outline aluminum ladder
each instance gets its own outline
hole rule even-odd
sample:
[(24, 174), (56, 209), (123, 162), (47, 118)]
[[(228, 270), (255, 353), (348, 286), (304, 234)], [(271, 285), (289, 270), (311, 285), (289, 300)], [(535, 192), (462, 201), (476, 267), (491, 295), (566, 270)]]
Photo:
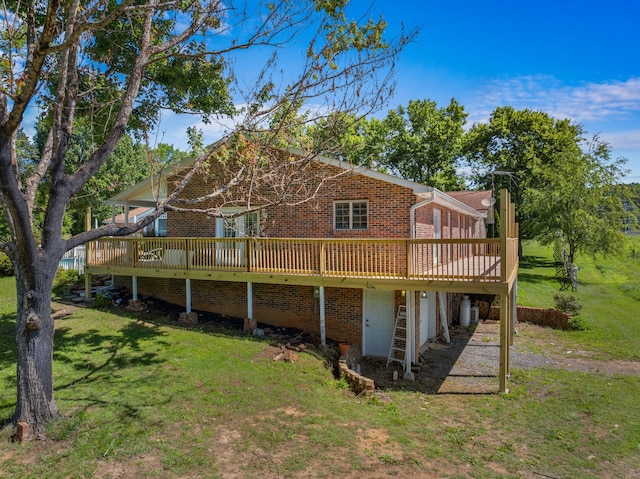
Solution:
[(388, 356), (386, 366), (395, 361), (401, 364), (404, 369), (405, 363), (406, 346), (407, 342), (406, 337), (407, 327), (406, 306), (400, 305), (397, 310), (391, 342)]

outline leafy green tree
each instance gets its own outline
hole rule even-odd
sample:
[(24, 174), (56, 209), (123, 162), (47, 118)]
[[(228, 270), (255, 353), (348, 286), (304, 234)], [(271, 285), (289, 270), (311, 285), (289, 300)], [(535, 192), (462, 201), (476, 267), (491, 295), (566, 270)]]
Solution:
[(624, 159), (611, 160), (611, 146), (596, 137), (587, 145), (587, 151), (560, 155), (553, 164), (539, 169), (538, 174), (542, 187), (527, 189), (523, 206), (528, 212), (531, 234), (545, 244), (552, 244), (558, 240), (567, 248), (568, 261), (573, 265), (577, 253), (613, 255), (622, 252), (626, 243), (622, 230), (623, 207), (620, 196), (615, 193), (615, 186), (624, 175)]
[(406, 108), (402, 106), (390, 111), (382, 123), (384, 134), (385, 149), (382, 162), (389, 170), (411, 180), (445, 190), (456, 190), (464, 187), (464, 181), (456, 174), (457, 159), (461, 151), (461, 146), (467, 115), (462, 106), (453, 98), (447, 107), (437, 108), (436, 102), (428, 100), (411, 100)]
[(383, 122), (375, 118), (368, 119), (354, 114), (336, 113), (330, 117), (321, 119), (306, 129), (305, 134), (313, 148), (317, 150), (321, 148), (335, 154), (345, 161), (379, 170), (386, 170), (382, 164), (385, 148)]
[[(144, 179), (148, 178), (152, 171), (152, 159), (145, 145), (136, 142), (128, 135), (124, 135), (118, 143), (113, 152), (100, 169), (70, 201), (67, 210), (67, 215), (70, 221), (70, 228), (68, 233), (72, 235), (79, 234), (85, 230), (85, 222), (87, 207), (91, 208), (92, 216), (99, 219), (103, 219), (111, 216), (111, 208), (104, 204), (105, 200), (112, 196), (133, 186)], [(84, 162), (83, 153), (82, 144), (82, 139), (78, 138), (74, 143), (74, 152), (69, 151), (69, 156), (75, 155), (74, 159), (68, 158), (67, 163), (70, 168), (80, 165)]]
[(464, 153), (475, 174), (475, 181), (486, 188), (506, 188), (512, 192), (516, 206), (516, 218), (520, 225), (520, 238), (536, 238), (545, 243), (552, 243), (560, 238), (567, 245), (569, 260), (573, 263), (577, 251), (609, 254), (617, 251), (620, 240), (621, 203), (614, 193), (614, 187), (624, 175), (623, 165), (625, 160), (611, 160), (610, 146), (596, 137), (591, 142), (585, 142), (583, 127), (566, 120), (557, 120), (543, 112), (500, 107), (493, 112), (488, 124), (475, 124), (465, 137)]
[(544, 181), (544, 188), (531, 188), (525, 192), (525, 207), (530, 209), (531, 233), (544, 244), (551, 244), (559, 239), (567, 248), (568, 261), (573, 264), (577, 253), (614, 255), (623, 251), (627, 242), (622, 231), (622, 202), (620, 197), (615, 194), (615, 185), (624, 175), (624, 159), (611, 160), (611, 146), (597, 137), (588, 143), (587, 152), (570, 156), (562, 155), (554, 165), (543, 168), (539, 173)]
[(390, 110), (385, 118), (381, 120), (376, 118), (367, 119), (351, 115), (343, 115), (336, 118), (326, 119), (311, 127), (308, 132), (314, 142), (329, 145), (340, 153), (342, 158), (355, 164), (359, 164), (390, 173), (444, 190), (462, 189), (465, 181), (457, 174), (457, 159), (461, 152), (462, 139), (467, 116), (462, 106), (453, 98), (446, 108), (437, 108), (436, 102), (428, 100), (411, 100), (407, 107), (401, 106), (394, 110)]
[[(346, 16), (346, 0), (277, 0), (273, 2), (198, 0), (187, 2), (168, 0), (87, 0), (36, 2), (4, 1), (0, 32), (0, 201), (9, 230), (9, 239), (0, 242), (0, 250), (8, 255), (14, 266), (18, 299), (16, 325), (17, 363), (17, 402), (12, 420), (28, 422), (37, 437), (44, 434), (48, 421), (60, 416), (54, 398), (52, 367), (54, 325), (50, 309), (52, 285), (59, 261), (66, 250), (106, 235), (128, 235), (142, 228), (170, 209), (179, 211), (188, 205), (175, 206), (185, 185), (210, 157), (213, 147), (196, 156), (192, 169), (183, 173), (172, 191), (158, 201), (156, 212), (129, 226), (107, 225), (68, 237), (64, 235), (65, 214), (71, 202), (85, 194), (109, 181), (94, 180), (129, 130), (145, 138), (152, 133), (163, 109), (201, 115), (206, 122), (218, 118), (232, 119), (241, 131), (258, 132), (268, 129), (277, 113), (283, 121), (276, 121), (278, 135), (286, 135), (287, 108), (304, 105), (317, 116), (329, 112), (368, 112), (380, 108), (393, 86), (391, 79), (397, 55), (416, 32), (386, 41), (384, 20), (363, 17), (356, 21)], [(17, 155), (18, 133), (31, 107), (46, 115), (38, 158), (23, 177)], [(273, 186), (286, 194), (282, 177), (257, 173), (256, 168), (268, 168), (271, 162), (248, 160), (228, 175), (217, 175), (235, 183), (256, 178), (273, 178)], [(284, 69), (278, 55), (302, 44), (300, 65)], [(228, 184), (214, 184), (210, 195), (228, 193)], [(245, 61), (255, 67), (251, 75), (236, 66)], [(122, 168), (116, 166), (107, 177), (115, 180)], [(217, 172), (225, 172), (230, 163), (217, 164)], [(245, 106), (236, 108), (235, 100)]]
[(536, 214), (535, 209), (524, 207), (525, 193), (532, 188), (543, 189), (546, 181), (541, 172), (554, 166), (564, 158), (579, 156), (582, 127), (567, 120), (556, 120), (544, 112), (528, 110), (516, 110), (511, 107), (498, 107), (492, 114), (488, 123), (475, 124), (467, 133), (464, 139), (463, 154), (472, 170), (474, 183), (483, 188), (497, 190), (504, 188), (510, 190), (516, 206), (516, 220), (520, 225), (520, 239), (533, 238), (533, 233), (529, 215)]

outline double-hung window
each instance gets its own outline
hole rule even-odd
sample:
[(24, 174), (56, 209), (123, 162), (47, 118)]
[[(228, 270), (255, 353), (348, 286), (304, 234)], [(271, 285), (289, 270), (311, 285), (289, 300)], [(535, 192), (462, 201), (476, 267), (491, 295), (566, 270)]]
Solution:
[(334, 228), (337, 230), (364, 230), (368, 228), (368, 201), (358, 200), (356, 201), (338, 201), (334, 202)]

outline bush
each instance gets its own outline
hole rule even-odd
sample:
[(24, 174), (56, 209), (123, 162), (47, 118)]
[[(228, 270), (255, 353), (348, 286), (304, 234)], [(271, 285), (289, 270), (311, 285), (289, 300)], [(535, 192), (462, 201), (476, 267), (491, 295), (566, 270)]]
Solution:
[(74, 285), (82, 284), (84, 281), (84, 276), (79, 274), (77, 270), (64, 270), (60, 268), (57, 272), (53, 284), (53, 293), (57, 295), (68, 294), (70, 288)]
[(9, 276), (13, 276), (14, 272), (12, 263), (8, 256), (4, 253), (0, 251), (0, 277)]
[(582, 307), (582, 306), (574, 295), (566, 294), (558, 292), (553, 293), (553, 298), (557, 309), (572, 315), (578, 315)]
[(568, 324), (569, 330), (576, 331), (583, 331), (587, 329), (587, 325), (585, 320), (583, 317), (579, 316), (571, 316), (568, 320)]
[(109, 291), (99, 291), (95, 294), (93, 303), (96, 308), (101, 309), (107, 309), (111, 306), (112, 302), (112, 293)]

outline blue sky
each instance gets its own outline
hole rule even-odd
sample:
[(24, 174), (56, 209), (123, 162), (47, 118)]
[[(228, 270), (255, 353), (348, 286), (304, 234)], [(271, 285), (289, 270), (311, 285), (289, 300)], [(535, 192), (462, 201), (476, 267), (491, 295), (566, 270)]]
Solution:
[[(631, 171), (625, 182), (640, 182), (640, 4), (635, 0), (610, 0), (606, 2), (563, 0), (545, 0), (534, 2), (472, 0), (408, 1), (377, 0), (371, 11), (372, 17), (385, 16), (392, 34), (403, 22), (406, 28), (422, 27), (417, 40), (404, 51), (399, 60), (396, 92), (380, 115), (413, 99), (430, 99), (445, 107), (454, 96), (469, 115), (469, 124), (486, 121), (495, 107), (508, 105), (518, 109), (526, 108), (544, 111), (557, 119), (568, 118), (583, 125), (589, 135), (598, 134), (613, 147), (613, 156), (628, 158), (627, 166)], [(163, 125), (163, 141), (184, 147), (184, 132), (189, 120), (172, 118)], [(354, 0), (352, 9), (367, 8), (368, 0)], [(216, 135), (213, 130), (205, 130), (206, 135)], [(210, 142), (216, 139), (212, 136), (204, 138)]]

